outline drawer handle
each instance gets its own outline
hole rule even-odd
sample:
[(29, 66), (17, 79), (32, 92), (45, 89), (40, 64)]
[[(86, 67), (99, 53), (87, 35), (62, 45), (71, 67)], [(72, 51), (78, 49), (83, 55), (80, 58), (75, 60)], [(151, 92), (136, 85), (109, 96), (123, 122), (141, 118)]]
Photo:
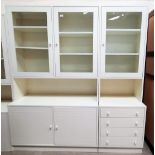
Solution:
[(137, 127), (138, 126), (138, 122), (135, 122), (135, 126)]
[(137, 134), (138, 135), (136, 131), (134, 134), (136, 138)]
[(109, 136), (109, 131), (106, 131), (106, 136)]
[(52, 130), (53, 126), (51, 124), (49, 127), (49, 130)]
[(55, 125), (55, 129), (57, 132), (58, 128), (58, 125)]
[(134, 143), (135, 147), (137, 144), (137, 142), (135, 140)]
[(136, 117), (140, 116), (139, 115), (139, 112), (136, 112)]
[(106, 115), (108, 118), (110, 116), (110, 112), (107, 112)]
[(109, 141), (107, 140), (105, 143), (105, 145), (109, 146), (107, 145), (109, 145)]
[(108, 121), (106, 124), (107, 127), (111, 125), (110, 124)]

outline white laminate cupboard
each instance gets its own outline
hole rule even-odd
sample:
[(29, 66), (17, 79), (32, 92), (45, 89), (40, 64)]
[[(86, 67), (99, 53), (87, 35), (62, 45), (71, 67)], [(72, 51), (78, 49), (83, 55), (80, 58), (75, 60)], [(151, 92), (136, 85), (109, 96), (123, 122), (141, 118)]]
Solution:
[(97, 108), (93, 107), (55, 107), (43, 106), (39, 107), (35, 106), (35, 101), (32, 107), (27, 105), (23, 106), (17, 104), (9, 107), (9, 115), (11, 134), (11, 142), (13, 146), (60, 146), (83, 147), (97, 147), (98, 143), (98, 136), (97, 138), (98, 133), (97, 129), (98, 123), (98, 112)]

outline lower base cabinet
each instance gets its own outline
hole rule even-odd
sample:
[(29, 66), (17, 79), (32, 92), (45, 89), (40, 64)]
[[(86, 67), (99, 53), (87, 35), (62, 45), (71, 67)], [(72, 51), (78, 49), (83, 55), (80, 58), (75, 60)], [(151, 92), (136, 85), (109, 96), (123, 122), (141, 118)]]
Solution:
[(54, 116), (57, 129), (55, 132), (55, 144), (58, 146), (77, 146), (82, 147), (80, 146), (89, 147), (97, 147), (98, 128), (97, 119), (98, 119), (97, 114), (97, 109), (95, 108), (75, 108), (69, 107), (71, 108), (66, 108), (56, 107), (58, 108), (54, 108)]
[(57, 146), (92, 147), (98, 147), (98, 117), (97, 112), (98, 112), (97, 108), (79, 107), (25, 107), (9, 106), (9, 118), (11, 133), (11, 142), (13, 146)]
[(11, 132), (11, 144), (14, 146), (48, 146), (53, 145), (54, 141), (53, 134), (52, 126), (53, 122), (53, 117), (52, 112), (53, 114), (53, 109), (48, 107), (9, 107), (9, 120)]

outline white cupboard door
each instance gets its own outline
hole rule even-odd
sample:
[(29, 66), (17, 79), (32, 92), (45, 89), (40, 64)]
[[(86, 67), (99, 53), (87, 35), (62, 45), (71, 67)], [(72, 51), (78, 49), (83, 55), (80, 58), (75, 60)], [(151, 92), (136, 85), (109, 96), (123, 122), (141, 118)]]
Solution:
[(146, 46), (147, 22), (147, 11), (145, 8), (141, 7), (107, 7), (103, 7), (102, 10), (102, 26), (101, 24), (102, 33), (101, 42), (102, 40), (101, 46), (102, 44), (101, 51), (101, 72), (102, 76), (107, 77), (124, 77), (129, 78), (138, 77), (142, 77), (142, 73), (144, 72), (143, 67), (144, 69), (144, 62)]
[(53, 60), (52, 27), (52, 12), (50, 7), (8, 7), (7, 10), (8, 20), (8, 25), (10, 40), (10, 52), (12, 59), (13, 68), (12, 68), (14, 75), (14, 76), (25, 77), (43, 77), (52, 76), (53, 74), (53, 67), (54, 63)]
[(53, 129), (52, 125), (53, 121), (52, 112), (52, 108), (44, 107), (9, 107), (9, 119), (11, 135), (11, 144), (14, 146), (52, 146), (53, 144)]
[(97, 138), (98, 128), (97, 114), (97, 110), (96, 108), (92, 108), (66, 107), (58, 107), (54, 108), (55, 130), (55, 145), (58, 146), (63, 146), (86, 147), (96, 147), (98, 142)]
[(97, 27), (98, 19), (97, 21), (98, 13), (98, 8), (96, 7), (55, 7), (54, 10), (54, 27), (55, 37), (54, 41), (55, 45), (54, 47), (56, 55), (56, 75), (59, 76), (87, 77), (92, 76), (96, 76), (97, 72)]

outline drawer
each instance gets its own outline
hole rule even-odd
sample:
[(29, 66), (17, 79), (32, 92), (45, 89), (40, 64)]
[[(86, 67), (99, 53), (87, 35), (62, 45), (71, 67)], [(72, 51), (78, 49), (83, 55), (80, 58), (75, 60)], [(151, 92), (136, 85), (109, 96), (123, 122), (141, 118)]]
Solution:
[(122, 127), (127, 128), (142, 127), (144, 126), (144, 119), (142, 118), (101, 118), (101, 130), (107, 127), (111, 128), (116, 127), (116, 128), (118, 127), (122, 128), (120, 127), (124, 128)]
[(141, 128), (102, 128), (100, 132), (101, 137), (143, 137), (143, 132), (144, 134), (143, 130), (145, 129)]
[(144, 117), (144, 108), (101, 108), (101, 117)]
[(99, 146), (102, 147), (110, 147), (125, 148), (142, 148), (143, 146), (143, 138), (141, 137), (137, 138), (129, 137), (110, 137), (106, 138), (102, 138), (101, 137)]

